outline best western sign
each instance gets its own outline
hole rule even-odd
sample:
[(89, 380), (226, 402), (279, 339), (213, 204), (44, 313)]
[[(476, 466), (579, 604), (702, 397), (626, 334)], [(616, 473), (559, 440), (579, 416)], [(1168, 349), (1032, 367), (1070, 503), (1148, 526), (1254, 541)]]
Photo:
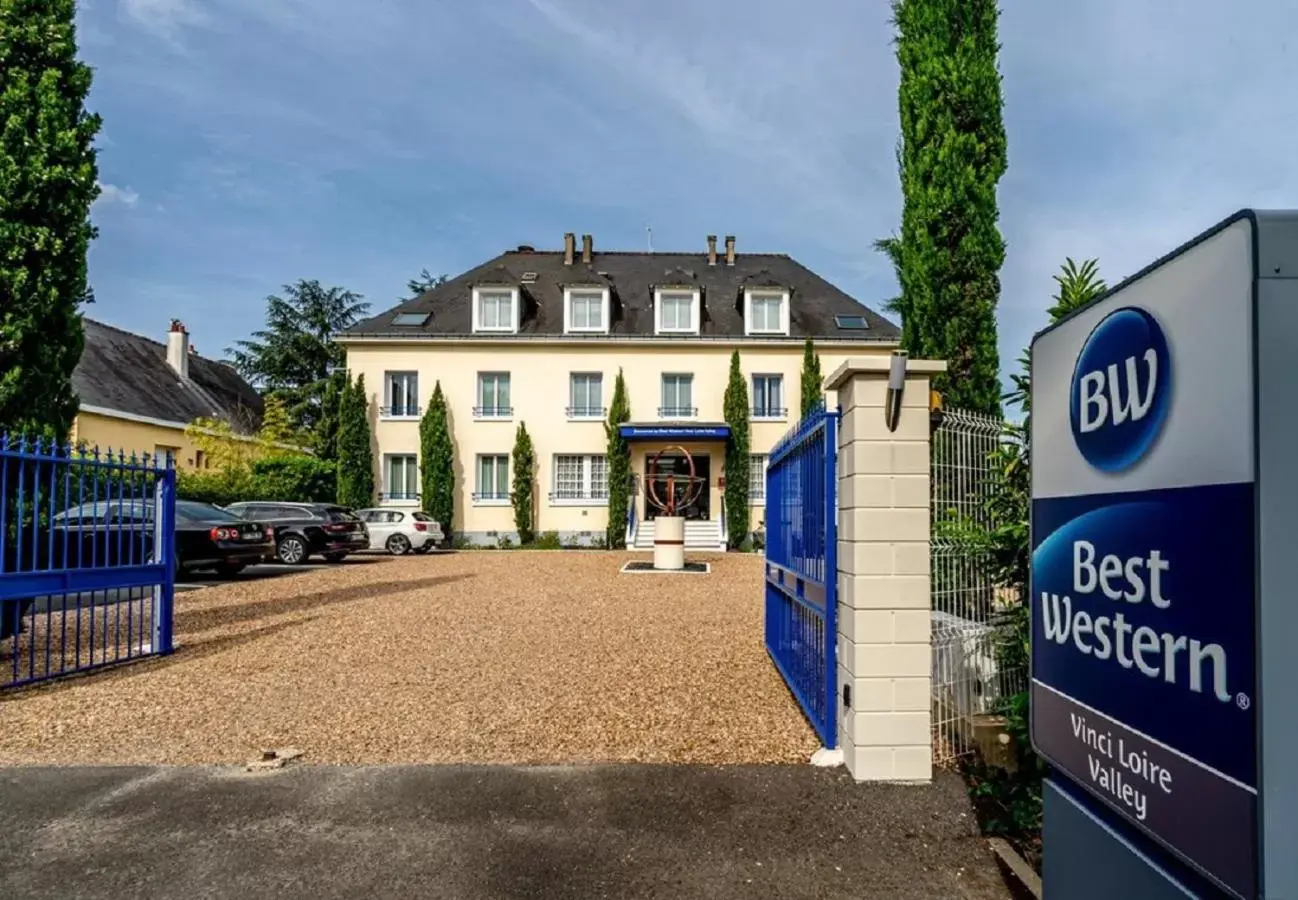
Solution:
[[(1032, 739), (1040, 754), (1107, 808), (1222, 888), (1239, 897), (1259, 897), (1260, 735), (1259, 664), (1264, 623), (1298, 639), (1298, 613), (1278, 611), (1265, 623), (1259, 593), (1262, 516), (1258, 384), (1258, 223), (1252, 214), (1240, 214), (1124, 284), (1096, 303), (1037, 336), (1032, 346)], [(1287, 593), (1292, 598), (1293, 563), (1298, 561), (1298, 530), (1289, 534)], [(1289, 371), (1298, 347), (1298, 315), (1291, 316)], [(1274, 414), (1291, 417), (1296, 378), (1290, 374), (1285, 407)], [(1290, 441), (1285, 484), (1298, 464), (1298, 444)], [(1298, 308), (1297, 270), (1280, 290), (1294, 291), (1289, 307)], [(1285, 233), (1298, 252), (1298, 221), (1289, 218)], [(1277, 318), (1270, 341), (1283, 341), (1284, 324)], [(1279, 364), (1287, 352), (1278, 345), (1270, 356)], [(1293, 814), (1275, 813), (1291, 827)], [(1288, 729), (1298, 716), (1286, 711)]]

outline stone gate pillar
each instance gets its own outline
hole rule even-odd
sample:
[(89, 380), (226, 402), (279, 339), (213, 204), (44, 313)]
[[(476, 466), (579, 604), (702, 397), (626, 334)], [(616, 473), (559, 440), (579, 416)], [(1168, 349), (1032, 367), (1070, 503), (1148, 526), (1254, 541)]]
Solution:
[(932, 778), (930, 490), (930, 380), (947, 367), (944, 362), (908, 359), (901, 405), (894, 430), (889, 429), (886, 416), (891, 357), (850, 358), (827, 378), (827, 389), (836, 392), (842, 415), (839, 433), (838, 556), (838, 738), (846, 766), (856, 780), (922, 782)]

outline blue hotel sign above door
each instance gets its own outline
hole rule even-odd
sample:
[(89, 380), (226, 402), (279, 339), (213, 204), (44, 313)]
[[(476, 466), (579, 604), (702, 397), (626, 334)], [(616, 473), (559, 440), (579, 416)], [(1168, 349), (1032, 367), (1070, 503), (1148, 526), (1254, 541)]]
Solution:
[(1244, 898), (1258, 897), (1259, 819), (1258, 560), (1254, 346), (1256, 222), (1246, 214), (1228, 222), (1035, 338), (1032, 347), (1032, 502), (1031, 506), (1032, 740), (1040, 755), (1115, 814), (1231, 894)]

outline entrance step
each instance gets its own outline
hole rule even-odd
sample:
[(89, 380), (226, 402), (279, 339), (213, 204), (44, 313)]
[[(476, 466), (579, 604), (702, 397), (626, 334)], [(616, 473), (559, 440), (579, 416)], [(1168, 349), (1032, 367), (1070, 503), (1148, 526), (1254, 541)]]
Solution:
[[(724, 539), (719, 521), (699, 520), (686, 520), (684, 524), (684, 545), (687, 550), (724, 550)], [(635, 541), (630, 549), (650, 551), (653, 549), (655, 519), (640, 522)]]

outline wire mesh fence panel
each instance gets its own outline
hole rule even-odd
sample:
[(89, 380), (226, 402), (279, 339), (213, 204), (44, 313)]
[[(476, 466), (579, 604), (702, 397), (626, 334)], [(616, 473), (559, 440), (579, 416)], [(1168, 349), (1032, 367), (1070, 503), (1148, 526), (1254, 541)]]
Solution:
[(1018, 589), (996, 584), (987, 534), (998, 525), (989, 505), (1003, 485), (994, 456), (1004, 438), (1004, 423), (999, 418), (961, 410), (939, 412), (932, 436), (931, 490), (932, 502), (932, 706), (935, 762), (947, 763), (974, 750), (982, 733), (997, 733), (996, 718), (1004, 703), (1026, 687), (1026, 670), (1020, 664), (1007, 664), (1004, 649), (1011, 630), (1005, 617), (1019, 602)]

